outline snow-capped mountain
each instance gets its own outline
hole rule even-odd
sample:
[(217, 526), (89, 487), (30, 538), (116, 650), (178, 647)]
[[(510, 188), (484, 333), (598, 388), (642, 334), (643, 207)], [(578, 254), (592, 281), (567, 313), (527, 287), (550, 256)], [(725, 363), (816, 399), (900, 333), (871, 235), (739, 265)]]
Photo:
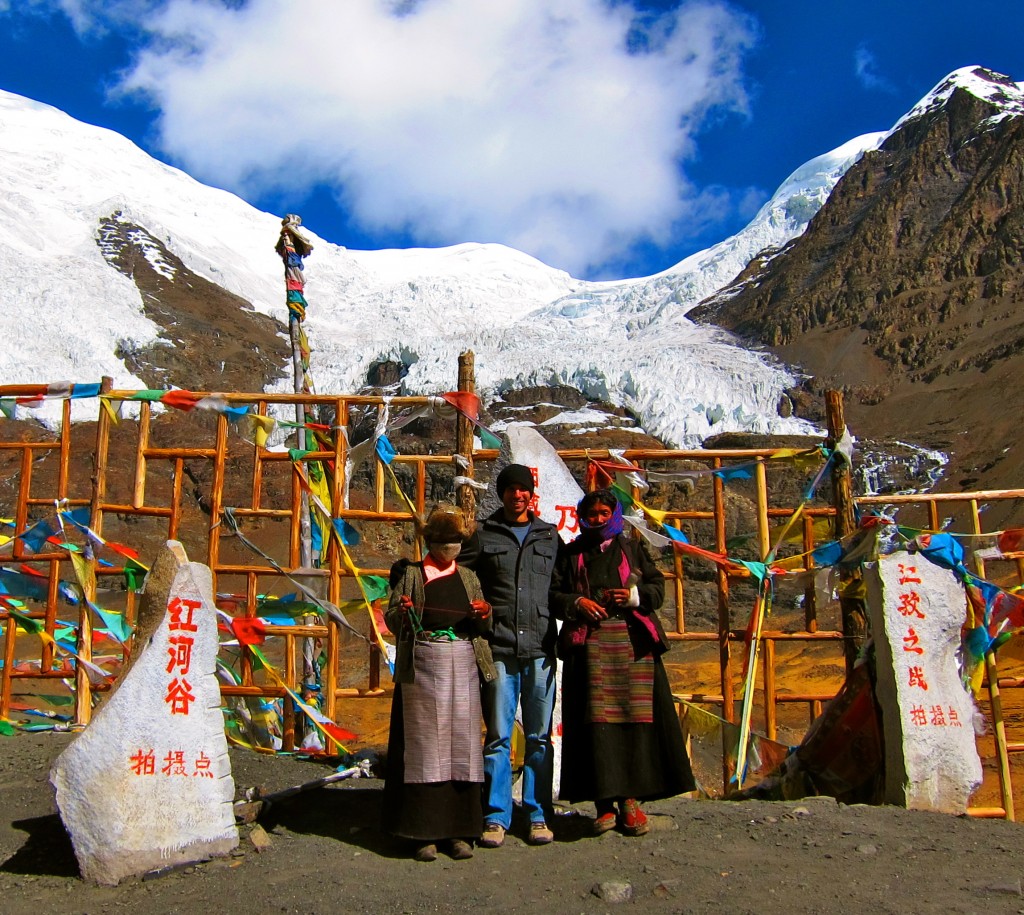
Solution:
[[(1016, 412), (1006, 406), (1024, 370), (1024, 267), (1020, 255), (1024, 220), (1024, 85), (981, 67), (967, 67), (943, 79), (877, 146), (851, 167), (807, 230), (767, 263), (745, 272), (741, 280), (689, 313), (695, 321), (711, 321), (771, 348), (780, 359), (803, 366), (811, 377), (809, 397), (827, 385), (846, 391), (846, 420), (861, 437), (914, 442), (949, 455), (942, 486), (966, 489), (1017, 489), (1024, 460)], [(989, 506), (988, 524), (1001, 509)]]
[[(731, 282), (757, 254), (776, 252), (802, 233), (845, 172), (868, 150), (877, 149), (888, 133), (861, 136), (795, 170), (743, 231), (655, 276), (614, 282), (583, 282), (512, 249), (494, 244), (466, 244), (438, 249), (355, 251), (335, 246), (307, 232), (316, 249), (306, 263), (307, 331), (313, 348), (312, 373), (319, 391), (353, 391), (365, 386), (370, 366), (389, 359), (405, 366), (404, 389), (417, 394), (454, 388), (458, 352), (475, 350), (478, 388), (486, 400), (521, 386), (564, 384), (630, 409), (649, 432), (677, 445), (694, 445), (710, 433), (734, 430), (786, 433), (810, 431), (807, 422), (779, 416), (778, 403), (795, 380), (788, 370), (714, 327), (694, 325), (686, 311)], [(2, 383), (92, 381), (108, 373), (119, 387), (146, 386), (121, 358), (174, 335), (151, 317), (136, 282), (115, 268), (101, 245), (100, 223), (111, 218), (136, 229), (151, 268), (173, 281), (175, 258), (190, 271), (248, 302), (255, 311), (286, 321), (281, 264), (273, 250), (281, 220), (156, 161), (118, 134), (76, 121), (53, 108), (0, 91), (0, 279), (12, 305), (0, 313)], [(914, 109), (937, 104), (934, 92)]]

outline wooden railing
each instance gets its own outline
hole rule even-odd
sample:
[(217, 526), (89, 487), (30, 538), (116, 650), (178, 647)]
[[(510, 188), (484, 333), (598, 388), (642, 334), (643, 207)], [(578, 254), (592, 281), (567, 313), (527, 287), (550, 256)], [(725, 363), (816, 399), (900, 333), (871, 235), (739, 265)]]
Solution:
[[(0, 607), (0, 716), (9, 717), (17, 704), (74, 677), (75, 723), (88, 722), (97, 691), (85, 668), (53, 645), (71, 639), (81, 659), (105, 657), (112, 673), (132, 646), (94, 642), (94, 619), (87, 603), (70, 606), (61, 583), (75, 580), (69, 549), (49, 542), (34, 551), (21, 537), (33, 524), (65, 510), (88, 510), (88, 529), (99, 538), (130, 546), (145, 544), (140, 561), (148, 565), (160, 541), (180, 539), (191, 557), (210, 564), (219, 605), (233, 616), (259, 616), (262, 596), (288, 593), (293, 575), (319, 580), (327, 600), (338, 605), (359, 595), (351, 570), (334, 541), (317, 570), (303, 570), (299, 561), (302, 485), (294, 454), (249, 442), (224, 413), (159, 414), (147, 401), (137, 405), (137, 416), (116, 423), (110, 410), (97, 408), (95, 422), (72, 424), (70, 401), (64, 401), (61, 420), (52, 432), (35, 424), (0, 421), (0, 516), (13, 522), (0, 531), (13, 539), (0, 549), (0, 567), (33, 575), (46, 590), (15, 614)], [(774, 547), (772, 528), (791, 518), (804, 480), (772, 450), (631, 450), (618, 453), (646, 470), (695, 471), (692, 486), (657, 482), (642, 498), (697, 543), (715, 552), (759, 561)], [(663, 619), (679, 650), (669, 656), (674, 693), (712, 709), (727, 721), (736, 721), (746, 626), (755, 591), (747, 573), (675, 554), (662, 562), (669, 581)], [(332, 518), (352, 521), (363, 530), (362, 543), (349, 551), (360, 573), (385, 575), (392, 560), (415, 551), (410, 505), (394, 493), (386, 465), (374, 459), (359, 469), (360, 485), (345, 476), (354, 422), (429, 405), (429, 397), (399, 397), (226, 394), (227, 405), (248, 407), (256, 416), (292, 415), (296, 403), (312, 405), (329, 415), (328, 448), (298, 459), (298, 467), (317, 460), (335, 467), (330, 486)], [(813, 583), (787, 580), (777, 588), (774, 613), (762, 633), (762, 670), (756, 726), (766, 737), (794, 742), (843, 683), (847, 653), (839, 606), (819, 603)], [(307, 639), (321, 640), (327, 661), (323, 668), (324, 713), (337, 720), (340, 701), (390, 696), (390, 683), (382, 683), (380, 654), (373, 645), (346, 645), (342, 628), (331, 619), (267, 626), (267, 635), (281, 640), (274, 655), (290, 688), (301, 689), (300, 653)], [(451, 477), (472, 470), (485, 477), (498, 453), (472, 448), (472, 426), (452, 414), (450, 440), (434, 442), (430, 454), (399, 454), (392, 463), (417, 514), (440, 494), (451, 499)], [(1024, 489), (996, 492), (859, 498), (861, 510), (899, 511), (901, 524), (983, 534), (986, 508), (1024, 499)], [(999, 691), (1024, 687), (1024, 677), (1001, 676), (994, 656), (987, 672), (988, 704), (1003, 805), (980, 813), (1014, 817), (1009, 754), (1024, 745), (1006, 732)], [(124, 585), (126, 560), (97, 548), (84, 551), (89, 564), (85, 598), (134, 620), (138, 595)], [(798, 521), (798, 538), (778, 554), (806, 556), (805, 571), (813, 573), (810, 551), (834, 537), (835, 510), (827, 481)], [(295, 710), (282, 688), (255, 668), (250, 654), (240, 652), (240, 682), (222, 687), (225, 697), (283, 698), (286, 747), (295, 740)], [(588, 459), (608, 459), (608, 452), (568, 450), (559, 453), (581, 478)], [(728, 484), (712, 472), (741, 463), (752, 465), (750, 479)], [(227, 508), (249, 539), (274, 560), (252, 553), (223, 521)], [(1024, 581), (1024, 553), (997, 574), (1009, 584)], [(110, 406), (130, 406), (135, 392), (110, 390), (103, 394)], [(27, 618), (42, 630), (42, 639), (17, 630)], [(351, 619), (371, 637), (368, 613)], [(17, 396), (18, 389), (0, 387), (0, 398)], [(810, 669), (825, 671), (808, 686)], [(996, 574), (981, 563), (978, 575)]]

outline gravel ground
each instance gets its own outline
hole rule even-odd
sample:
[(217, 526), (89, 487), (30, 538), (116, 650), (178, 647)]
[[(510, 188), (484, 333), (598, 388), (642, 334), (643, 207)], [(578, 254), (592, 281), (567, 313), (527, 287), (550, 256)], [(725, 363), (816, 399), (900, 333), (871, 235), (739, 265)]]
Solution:
[[(0, 762), (0, 910), (7, 915), (133, 911), (142, 915), (180, 911), (409, 913), (416, 912), (599, 912), (635, 906), (656, 912), (707, 913), (1024, 913), (1022, 827), (1009, 822), (952, 817), (887, 807), (843, 806), (827, 798), (784, 803), (699, 801), (680, 798), (649, 805), (653, 830), (639, 840), (610, 833), (598, 839), (589, 837), (591, 807), (583, 804), (555, 818), (555, 844), (536, 848), (521, 842), (519, 823), (502, 849), (477, 849), (474, 859), (421, 864), (408, 859), (408, 847), (378, 831), (380, 781), (364, 778), (301, 794), (275, 805), (256, 825), (241, 827), (242, 842), (234, 855), (146, 879), (131, 879), (114, 888), (94, 886), (80, 879), (71, 845), (55, 811), (47, 770), (70, 735), (38, 734), (2, 739)], [(321, 764), (232, 750), (236, 789), (258, 786), (270, 792), (330, 773)]]

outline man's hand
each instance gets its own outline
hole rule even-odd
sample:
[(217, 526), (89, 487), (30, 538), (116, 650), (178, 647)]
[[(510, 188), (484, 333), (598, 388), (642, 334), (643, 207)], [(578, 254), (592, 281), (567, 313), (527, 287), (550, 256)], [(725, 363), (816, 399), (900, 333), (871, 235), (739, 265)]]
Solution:
[(468, 617), (480, 620), (486, 620), (490, 616), (492, 609), (490, 604), (483, 600), (477, 599), (470, 602), (471, 609)]

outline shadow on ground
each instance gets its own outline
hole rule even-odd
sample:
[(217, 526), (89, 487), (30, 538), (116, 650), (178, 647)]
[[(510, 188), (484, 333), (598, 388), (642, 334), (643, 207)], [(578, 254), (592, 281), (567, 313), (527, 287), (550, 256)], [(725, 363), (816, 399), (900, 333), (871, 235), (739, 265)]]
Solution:
[[(387, 858), (404, 858), (409, 856), (414, 843), (381, 831), (381, 787), (353, 787), (327, 787), (291, 797), (274, 804), (257, 820), (268, 832), (279, 828), (297, 834), (317, 835), (363, 849)], [(592, 818), (574, 811), (554, 816), (550, 824), (559, 843), (573, 842), (592, 837)], [(517, 808), (509, 835), (514, 840), (525, 840), (530, 825)]]
[(66, 877), (79, 877), (79, 869), (72, 845), (58, 814), (52, 814), (13, 822), (11, 826), (29, 835), (21, 848), (0, 865), (0, 871), (18, 874)]

